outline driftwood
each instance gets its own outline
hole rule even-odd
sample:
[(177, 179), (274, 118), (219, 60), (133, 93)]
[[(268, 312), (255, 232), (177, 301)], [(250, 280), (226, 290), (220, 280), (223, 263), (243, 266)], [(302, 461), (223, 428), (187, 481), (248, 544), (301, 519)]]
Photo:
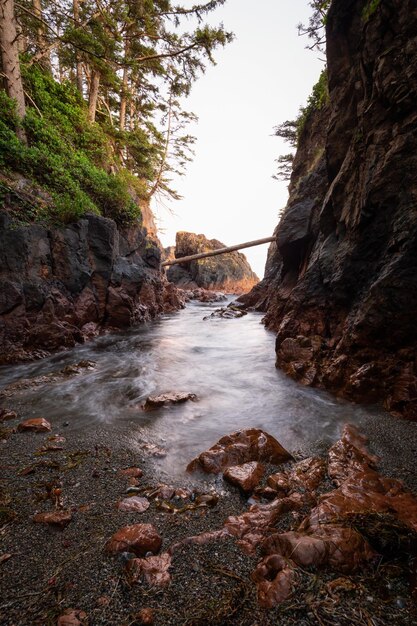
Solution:
[(162, 263), (162, 267), (169, 266), (176, 264), (189, 262), (195, 260), (218, 255), (227, 253), (239, 250), (245, 248), (251, 247), (275, 241), (275, 237), (269, 237), (244, 243), (205, 252), (169, 260)]

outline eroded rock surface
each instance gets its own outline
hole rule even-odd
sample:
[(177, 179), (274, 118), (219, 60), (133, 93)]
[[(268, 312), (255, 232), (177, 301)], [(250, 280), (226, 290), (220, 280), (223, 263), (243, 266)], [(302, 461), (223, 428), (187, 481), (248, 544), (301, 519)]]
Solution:
[(299, 488), (312, 492), (317, 488), (322, 481), (325, 475), (326, 467), (324, 460), (319, 458), (307, 458), (297, 463), (289, 470), (285, 472), (279, 472), (269, 476), (267, 482), (268, 486), (277, 492), (281, 492), (287, 494)]
[(169, 571), (171, 564), (171, 555), (167, 553), (162, 554), (141, 559), (132, 559), (128, 561), (126, 569), (131, 583), (138, 582), (142, 576), (143, 576), (149, 585), (163, 587), (170, 583), (171, 578)]
[(75, 223), (60, 227), (47, 227), (39, 225), (16, 224), (5, 210), (0, 213), (0, 343), (2, 363), (42, 357), (49, 351), (72, 346), (96, 335), (104, 328), (125, 328), (150, 319), (161, 313), (177, 310), (183, 306), (183, 298), (174, 285), (168, 283), (160, 271), (161, 249), (157, 239), (147, 235), (146, 229), (139, 224), (128, 228), (117, 227), (113, 220), (89, 214)]
[[(287, 470), (269, 476), (267, 482), (269, 486), (268, 499), (272, 498), (272, 502), (255, 504), (242, 514), (228, 517), (222, 528), (186, 539), (172, 547), (173, 552), (181, 545), (189, 543), (203, 545), (232, 536), (245, 553), (255, 556), (259, 547), (263, 557), (251, 576), (257, 587), (259, 606), (269, 609), (285, 601), (293, 592), (298, 576), (297, 568), (326, 568), (343, 573), (355, 572), (368, 563), (373, 563), (387, 555), (391, 557), (400, 550), (414, 555), (417, 538), (417, 500), (413, 494), (405, 489), (400, 481), (382, 477), (376, 469), (377, 458), (368, 451), (366, 438), (354, 426), (346, 425), (341, 438), (329, 449), (327, 466), (323, 459), (309, 458), (294, 464)], [(278, 533), (276, 527), (284, 515), (294, 511), (297, 516), (304, 511), (297, 529)], [(315, 492), (325, 479), (333, 481), (335, 488), (318, 497)], [(224, 473), (240, 474), (244, 465), (239, 468), (232, 467)], [(256, 491), (261, 497), (267, 488), (261, 488)], [(222, 446), (213, 447), (220, 455), (220, 464)], [(257, 466), (255, 462), (245, 466)]]

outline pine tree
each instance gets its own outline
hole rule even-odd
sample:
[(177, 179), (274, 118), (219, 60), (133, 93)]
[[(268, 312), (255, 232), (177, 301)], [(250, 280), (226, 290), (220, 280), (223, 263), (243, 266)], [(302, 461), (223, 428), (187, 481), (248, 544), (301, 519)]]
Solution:
[[(0, 0), (0, 42), (3, 76), (4, 74), (6, 89), (9, 96), (15, 101), (17, 114), (21, 121), (25, 116), (26, 110), (25, 99), (20, 67), (19, 54), (18, 35), (14, 3), (14, 0)], [(22, 127), (19, 125), (16, 130), (17, 134), (22, 141), (26, 141), (26, 136)]]

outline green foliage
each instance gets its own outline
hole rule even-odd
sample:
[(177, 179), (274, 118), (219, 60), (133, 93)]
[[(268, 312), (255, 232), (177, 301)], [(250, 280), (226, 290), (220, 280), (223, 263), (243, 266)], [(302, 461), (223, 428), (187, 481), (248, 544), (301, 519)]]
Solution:
[(275, 161), (278, 165), (276, 174), (272, 175), (274, 179), (282, 181), (286, 181), (290, 180), (292, 171), (294, 157), (294, 153), (289, 153), (284, 155), (279, 156)]
[(59, 84), (49, 75), (35, 67), (25, 73), (25, 82), (31, 98), (37, 107), (28, 107), (24, 125), (28, 139), (28, 145), (21, 144), (15, 133), (16, 117), (14, 104), (2, 90), (0, 94), (0, 168), (19, 172), (49, 192), (54, 201), (47, 211), (42, 211), (39, 217), (66, 222), (79, 218), (87, 212), (100, 213), (121, 222), (128, 222), (140, 217), (140, 209), (132, 199), (127, 180), (118, 174), (107, 173), (106, 169), (117, 165), (109, 139), (99, 125), (88, 123), (86, 108), (79, 95), (69, 83)]
[[(180, 196), (170, 187), (172, 174), (182, 174), (191, 156), (194, 138), (183, 131), (194, 116), (183, 111), (181, 98), (188, 95), (194, 81), (205, 69), (207, 63), (215, 63), (214, 51), (232, 41), (233, 35), (221, 25), (213, 27), (202, 22), (212, 11), (224, 4), (227, 0), (210, 0), (185, 6), (174, 0), (63, 0), (59, 2), (44, 0), (36, 6), (27, 0), (15, 6), (19, 32), (14, 43), (21, 53), (23, 82), (21, 91), (26, 93), (26, 115), (23, 101), (16, 110), (2, 92), (0, 100), (0, 168), (19, 172), (54, 199), (54, 208), (45, 206), (42, 214), (49, 219), (72, 220), (89, 211), (99, 212), (123, 222), (139, 217), (138, 200), (149, 200), (156, 193), (175, 198)], [(0, 16), (1, 26), (7, 29), (6, 18)], [(4, 75), (6, 87), (10, 77)]]
[[(300, 108), (299, 114), (295, 120), (287, 120), (274, 128), (274, 134), (279, 137), (285, 140), (292, 148), (296, 148), (299, 144), (300, 138), (310, 115), (315, 111), (319, 110), (328, 103), (329, 98), (327, 74), (327, 70), (325, 68), (321, 73), (318, 81), (314, 86), (305, 106)], [(289, 180), (291, 176), (292, 166), (294, 154), (292, 153), (279, 156), (275, 161), (278, 165), (276, 174), (272, 177), (278, 180)]]
[(362, 12), (362, 18), (365, 22), (369, 20), (369, 19), (372, 15), (377, 9), (380, 4), (380, 0), (368, 0), (368, 1), (364, 8)]
[(279, 137), (283, 139), (293, 147), (297, 147), (297, 120), (287, 120), (274, 128), (274, 134)]
[(332, 0), (310, 0), (309, 5), (312, 11), (308, 24), (298, 24), (298, 31), (299, 35), (306, 35), (311, 42), (306, 48), (313, 50), (316, 49), (320, 51), (324, 51), (326, 41), (325, 36), (325, 27), (327, 19), (327, 14)]
[(305, 107), (301, 107), (300, 112), (296, 120), (297, 132), (297, 144), (299, 140), (307, 120), (313, 111), (319, 110), (327, 103), (329, 99), (328, 84), (327, 69), (323, 69), (321, 73), (318, 81), (313, 87), (312, 92), (308, 98), (307, 103)]

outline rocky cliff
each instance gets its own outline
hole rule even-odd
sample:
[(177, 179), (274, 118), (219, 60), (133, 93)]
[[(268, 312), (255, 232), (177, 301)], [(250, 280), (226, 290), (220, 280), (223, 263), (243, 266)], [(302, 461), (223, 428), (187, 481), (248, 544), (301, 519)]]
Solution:
[(124, 228), (118, 227), (113, 220), (93, 215), (89, 215), (67, 226), (49, 227), (34, 224), (26, 225), (16, 222), (5, 209), (0, 214), (0, 364), (45, 355), (45, 351), (71, 346), (95, 335), (103, 328), (125, 328), (151, 318), (160, 313), (179, 309), (182, 304), (175, 287), (167, 282), (160, 272), (161, 251), (157, 238), (149, 236), (142, 224)]
[(416, 350), (417, 276), (417, 41), (417, 10), (414, 0), (384, 0), (380, 2), (360, 0), (333, 0), (327, 19), (327, 52), (329, 103), (309, 117), (300, 138), (290, 186), (290, 198), (276, 232), (277, 241), (270, 246), (264, 281), (244, 299), (247, 304), (266, 311), (266, 325), (277, 332), (276, 348), (277, 365), (304, 384), (321, 386), (358, 401), (383, 401), (386, 409), (417, 420), (417, 354)]
[[(200, 287), (204, 289), (239, 294), (251, 289), (259, 280), (251, 268), (244, 254), (237, 252), (233, 252), (169, 267), (167, 273), (167, 279), (183, 289), (193, 289)], [(176, 236), (176, 246), (165, 249), (165, 258), (179, 258), (226, 247), (223, 243), (215, 239), (208, 240), (204, 235), (185, 232), (178, 232)]]

